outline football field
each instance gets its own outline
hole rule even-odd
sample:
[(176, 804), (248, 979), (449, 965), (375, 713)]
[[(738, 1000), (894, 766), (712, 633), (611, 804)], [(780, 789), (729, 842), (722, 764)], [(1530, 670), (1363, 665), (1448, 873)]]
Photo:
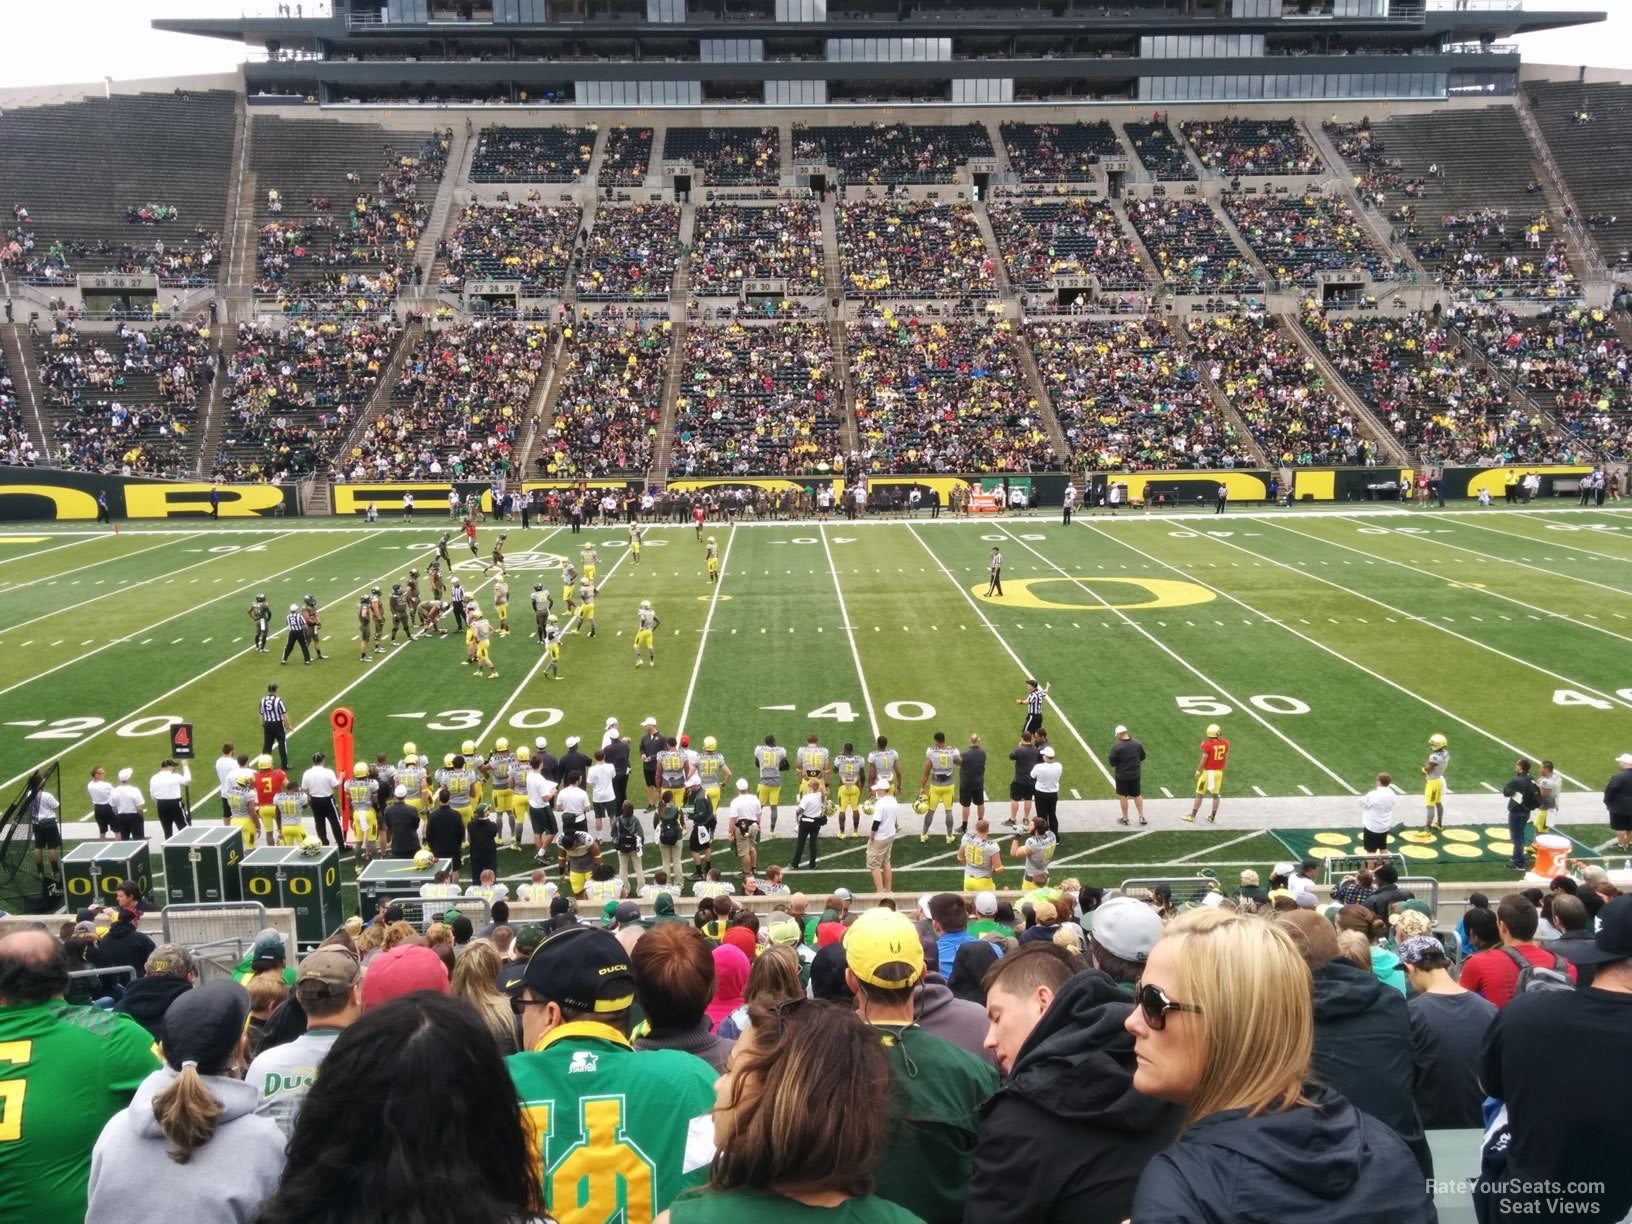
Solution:
[[(1343, 824), (1380, 769), (1395, 776), (1402, 822), (1420, 823), (1420, 767), (1430, 733), (1450, 738), (1453, 822), (1501, 825), (1500, 790), (1517, 755), (1552, 759), (1563, 778), (1564, 822), (1589, 847), (1609, 836), (1596, 795), (1632, 740), (1632, 511), (1492, 508), (1445, 511), (1361, 508), (1153, 516), (1033, 517), (709, 524), (724, 559), (719, 583), (706, 581), (703, 545), (690, 527), (652, 526), (637, 564), (622, 525), (584, 530), (483, 523), (478, 562), (454, 539), (455, 570), (491, 617), (489, 545), (506, 530), (513, 635), (494, 641), (497, 681), (472, 674), (460, 636), (416, 641), (359, 661), (354, 616), (359, 595), (424, 568), (448, 519), (127, 524), (118, 532), (25, 524), (0, 529), (0, 787), (7, 798), (35, 767), (60, 762), (65, 820), (84, 819), (89, 769), (131, 766), (141, 787), (166, 752), (171, 721), (196, 725), (193, 801), (204, 819), (218, 816), (212, 762), (223, 740), (259, 751), (258, 699), (275, 680), (292, 714), (291, 771), (331, 743), (327, 715), (339, 705), (355, 711), (360, 759), (414, 741), (436, 761), (467, 739), (525, 744), (544, 734), (555, 752), (574, 733), (593, 751), (609, 714), (633, 737), (648, 714), (668, 733), (716, 736), (735, 774), (754, 777), (750, 751), (768, 733), (792, 751), (811, 732), (834, 751), (884, 734), (903, 756), (910, 799), (933, 731), (960, 747), (976, 732), (989, 748), (990, 815), (1003, 817), (1026, 676), (1052, 685), (1044, 720), (1064, 768), (1061, 873), (1108, 885), (1130, 876), (1264, 865), (1285, 853), (1266, 826)], [(527, 604), (534, 582), (545, 582), (563, 616), (560, 566), (591, 541), (600, 553), (597, 634), (565, 637), (560, 680), (545, 678)], [(1146, 746), (1147, 830), (1116, 827), (1105, 755), (1121, 722)], [(1216, 721), (1233, 744), (1219, 825), (1184, 825), (1204, 726)], [(895, 856), (898, 889), (926, 892), (958, 881), (941, 822), (925, 846), (915, 817)], [(323, 610), (325, 662), (280, 664), (284, 610), (310, 592)], [(830, 822), (821, 870), (793, 877), (808, 892), (867, 885), (859, 842), (835, 840)], [(658, 611), (657, 667), (636, 669), (631, 642), (641, 599)], [(248, 606), (259, 591), (274, 607), (270, 654), (255, 653)], [(1510, 874), (1490, 863), (1442, 863), (1440, 878), (1499, 880)], [(986, 594), (992, 548), (1001, 549), (1003, 595)], [(761, 861), (786, 861), (783, 843), (771, 843)], [(519, 853), (505, 860), (512, 875), (530, 865)]]

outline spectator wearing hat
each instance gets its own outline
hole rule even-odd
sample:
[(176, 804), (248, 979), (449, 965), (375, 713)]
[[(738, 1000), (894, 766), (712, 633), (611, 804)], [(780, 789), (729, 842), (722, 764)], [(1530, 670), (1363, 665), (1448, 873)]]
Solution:
[(1486, 1092), (1506, 1103), (1505, 1168), (1493, 1159), (1488, 1142), (1484, 1174), (1498, 1183), (1492, 1187), (1492, 1220), (1556, 1218), (1564, 1213), (1534, 1187), (1542, 1183), (1579, 1184), (1568, 1196), (1570, 1217), (1600, 1221), (1621, 1221), (1632, 1208), (1632, 1164), (1625, 1159), (1625, 1137), (1632, 1125), (1632, 1103), (1620, 1091), (1596, 1095), (1591, 1109), (1582, 1109), (1576, 1094), (1560, 1090), (1557, 1066), (1544, 1052), (1566, 1051), (1604, 1085), (1622, 1085), (1632, 1073), (1632, 1047), (1625, 1038), (1632, 1015), (1632, 897), (1617, 897), (1602, 908), (1593, 948), (1576, 952), (1576, 963), (1595, 968), (1592, 986), (1572, 991), (1532, 991), (1518, 997), (1498, 1013), (1486, 1035), (1480, 1059), (1480, 1080)]
[(546, 937), (546, 932), (542, 926), (530, 923), (519, 928), (515, 933), (509, 955), (500, 966), (497, 978), (498, 987), (507, 994), (514, 995), (519, 988), (529, 958)]
[(1413, 1097), (1410, 1028), (1404, 996), (1380, 982), (1372, 972), (1341, 958), (1333, 925), (1318, 913), (1299, 911), (1275, 919), (1286, 926), (1312, 975), (1314, 1032), (1313, 1069), (1316, 1078), (1348, 1100), (1356, 1108), (1389, 1126), (1410, 1148), (1425, 1179), (1433, 1176), (1432, 1158)]
[[(635, 1001), (635, 978), (618, 940), (605, 930), (579, 927), (555, 933), (530, 958), (516, 1005), (523, 1020), (523, 1051), (508, 1060), (511, 1077), (545, 1172), (545, 1212), (562, 1219), (611, 1218), (626, 1210), (631, 1220), (664, 1210), (680, 1191), (701, 1182), (707, 1163), (688, 1152), (689, 1129), (706, 1124), (715, 1102), (713, 1069), (695, 1055), (669, 1049), (635, 1051), (629, 1040), (629, 1012)], [(626, 1183), (620, 1196), (596, 1179), (588, 1186), (595, 1202), (582, 1202), (586, 1168), (608, 1168), (617, 1165)], [(623, 1159), (632, 1146), (646, 1157), (633, 1165)]]
[(1130, 998), (1135, 992), (1149, 954), (1161, 937), (1164, 922), (1152, 907), (1134, 897), (1120, 896), (1104, 902), (1094, 913), (1089, 942), (1089, 955), (1093, 966), (1110, 978)]
[(1239, 886), (1235, 896), (1242, 902), (1262, 907), (1268, 903), (1268, 893), (1261, 887), (1259, 873), (1253, 869), (1244, 869), (1239, 875)]
[(962, 1220), (976, 1132), (976, 1108), (998, 1088), (998, 1077), (990, 1066), (915, 1024), (913, 994), (925, 971), (924, 951), (914, 924), (904, 916), (882, 908), (865, 913), (844, 933), (845, 980), (860, 1018), (875, 1029), (888, 1057), (892, 1074), (888, 1093), (891, 1109), (885, 1149), (879, 1162), (877, 1194), (916, 1214), (927, 1224), (953, 1224)]
[(1118, 725), (1115, 729), (1115, 742), (1106, 759), (1112, 770), (1120, 807), (1119, 824), (1127, 825), (1129, 800), (1133, 801), (1140, 825), (1146, 825), (1142, 794), (1142, 766), (1147, 756), (1144, 746), (1132, 737), (1126, 726)]
[(293, 993), (307, 1019), (306, 1031), (291, 1041), (262, 1050), (250, 1065), (244, 1081), (259, 1094), (261, 1112), (275, 1121), (285, 1137), (293, 1133), (295, 1119), (325, 1056), (343, 1030), (356, 1022), (362, 1011), (361, 974), (358, 956), (340, 944), (324, 944), (300, 961)]
[(1012, 925), (998, 920), (1000, 911), (1009, 904), (1000, 900), (995, 892), (979, 892), (974, 895), (975, 920), (968, 925), (967, 930), (975, 939), (983, 939), (989, 935), (997, 935), (1006, 938), (1012, 938), (1014, 933)]
[(178, 997), (165, 1016), (164, 1066), (146, 1076), (127, 1108), (107, 1121), (90, 1157), (87, 1220), (118, 1220), (125, 1224), (171, 1224), (175, 1221), (250, 1220), (276, 1188), (284, 1166), (283, 1137), (275, 1121), (257, 1114), (259, 1098), (254, 1087), (238, 1078), (243, 1062), (249, 995), (240, 984), (218, 980)]
[(982, 1105), (965, 1219), (995, 1224), (1118, 1224), (1130, 1217), (1135, 1187), (1146, 1164), (1177, 1136), (1179, 1107), (1140, 1094), (1133, 1088), (1133, 1039), (1124, 1026), (1132, 1006), (1114, 981), (1096, 970), (1079, 971), (1079, 961), (1052, 944), (1037, 944), (1006, 957), (986, 975), (988, 1029), (985, 1040), (1005, 1077), (1002, 1087)]
[(7, 1100), (38, 1102), (49, 1111), (49, 1125), (22, 1129), (6, 1141), (0, 1161), (0, 1219), (11, 1221), (75, 1221), (84, 1219), (91, 1150), (106, 1121), (129, 1104), (134, 1093), (158, 1064), (151, 1036), (131, 1017), (67, 1005), (69, 961), (60, 942), (42, 930), (22, 930), (0, 937), (0, 1042), (15, 1050), (20, 1042), (29, 1048), (29, 1058), (6, 1066)]
[(1617, 770), (1605, 786), (1603, 798), (1611, 829), (1614, 833), (1617, 849), (1623, 852), (1632, 851), (1632, 752), (1620, 754), (1616, 759)]
[(144, 976), (129, 984), (113, 1010), (130, 1015), (150, 1033), (156, 1041), (162, 1042), (164, 1035), (164, 1015), (171, 1004), (180, 996), (193, 988), (197, 980), (196, 964), (186, 949), (176, 944), (158, 945), (145, 963)]
[(1498, 1010), (1485, 999), (1459, 985), (1449, 972), (1450, 964), (1443, 945), (1432, 934), (1414, 936), (1401, 942), (1399, 953), (1412, 994), (1407, 1008), (1410, 1021), (1414, 1096), (1424, 1128), (1483, 1128), (1482, 1105), (1485, 1096), (1478, 1079), (1479, 1049)]
[(136, 910), (125, 908), (119, 910), (115, 921), (104, 936), (89, 950), (88, 960), (94, 967), (106, 969), (129, 967), (138, 978), (144, 973), (147, 960), (157, 948), (154, 941), (139, 930), (139, 915)]
[(1058, 912), (1053, 902), (1048, 900), (1034, 900), (1025, 904), (1024, 908), (1029, 909), (1031, 924), (1019, 935), (1019, 941), (1022, 945), (1034, 942), (1051, 942), (1059, 929), (1059, 921)]
[(277, 972), (281, 974), (286, 985), (293, 986), (296, 980), (295, 970), (287, 965), (287, 955), (281, 933), (273, 928), (265, 928), (257, 934), (249, 953), (233, 968), (233, 981), (246, 985), (250, 977), (258, 973)]
[(404, 995), (420, 991), (430, 991), (442, 994), (449, 993), (449, 973), (443, 959), (429, 947), (422, 944), (405, 943), (389, 949), (372, 960), (363, 979), (360, 1003), (364, 1013)]

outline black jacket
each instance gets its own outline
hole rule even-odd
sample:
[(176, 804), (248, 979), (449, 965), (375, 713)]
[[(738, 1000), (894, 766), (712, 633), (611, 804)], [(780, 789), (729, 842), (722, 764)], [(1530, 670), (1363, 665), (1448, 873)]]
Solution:
[(560, 783), (565, 786), (574, 775), (578, 776), (581, 783), (586, 779), (588, 769), (593, 762), (590, 757), (575, 747), (563, 754), (559, 762)]
[(1432, 1177), (1432, 1158), (1415, 1105), (1410, 1024), (1405, 996), (1380, 982), (1372, 972), (1336, 959), (1314, 970), (1314, 1042), (1313, 1075), (1316, 1081), (1340, 1094), (1355, 1106), (1394, 1130), (1416, 1157), (1423, 1177)]
[(1141, 1095), (1133, 1089), (1133, 1039), (1123, 1026), (1132, 1004), (1111, 979), (1097, 970), (1086, 970), (1066, 982), (1021, 1049), (1006, 1084), (982, 1106), (964, 1217), (967, 1224), (1119, 1224), (1128, 1217), (1136, 1183), (1147, 1162), (1171, 1143), (1179, 1128), (1179, 1108)]
[(1171, 1148), (1155, 1157), (1140, 1178), (1131, 1215), (1134, 1224), (1238, 1224), (1242, 1221), (1272, 1221), (1284, 1224), (1425, 1224), (1435, 1217), (1421, 1174), (1398, 1136), (1331, 1090), (1310, 1088), (1314, 1106), (1250, 1117), (1242, 1110), (1225, 1111), (1197, 1122)]
[(465, 833), (464, 824), (458, 812), (448, 805), (440, 805), (431, 811), (426, 820), (425, 833), (425, 844), (437, 858), (448, 858), (457, 863), (461, 861)]
[(1603, 794), (1604, 802), (1608, 815), (1632, 819), (1632, 769), (1622, 768), (1615, 773), (1606, 785)]
[(1394, 885), (1386, 887), (1372, 894), (1364, 903), (1367, 908), (1386, 921), (1389, 916), (1390, 905), (1414, 899), (1414, 893)]
[(184, 979), (165, 974), (136, 979), (129, 986), (114, 1007), (114, 1011), (128, 1014), (137, 1021), (157, 1040), (162, 1041), (164, 1036), (163, 1016), (172, 1002), (192, 988), (192, 984)]
[(615, 777), (627, 777), (630, 771), (630, 751), (629, 744), (620, 738), (614, 740), (607, 744), (603, 751), (605, 761), (614, 766)]
[[(143, 975), (147, 959), (155, 949), (155, 942), (131, 923), (116, 922), (87, 954), (87, 961), (96, 968), (132, 967), (138, 979)], [(99, 981), (104, 993), (111, 993), (110, 988), (124, 989), (129, 983), (128, 979), (103, 978)]]
[(1519, 772), (1504, 787), (1501, 793), (1508, 799), (1507, 810), (1509, 814), (1532, 811), (1538, 807), (1540, 799), (1539, 790), (1530, 775)]
[(1118, 740), (1109, 751), (1107, 761), (1117, 779), (1125, 781), (1136, 781), (1141, 779), (1142, 765), (1147, 755), (1143, 745), (1138, 741), (1132, 738), (1125, 740)]

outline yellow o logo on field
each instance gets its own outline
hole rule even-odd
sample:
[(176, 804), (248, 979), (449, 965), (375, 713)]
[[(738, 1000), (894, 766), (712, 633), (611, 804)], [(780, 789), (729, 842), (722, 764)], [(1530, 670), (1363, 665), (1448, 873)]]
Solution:
[(1431, 832), (1424, 830), (1411, 830), (1403, 832), (1399, 835), (1402, 840), (1419, 844), (1435, 844), (1435, 835)]
[(1450, 842), (1440, 847), (1443, 853), (1456, 858), (1475, 859), (1481, 857), (1481, 851), (1475, 846), (1457, 842)]
[(1438, 856), (1437, 851), (1421, 845), (1409, 844), (1400, 847), (1400, 853), (1406, 857), (1421, 860), (1435, 860)]
[(1447, 842), (1475, 843), (1479, 840), (1478, 835), (1471, 830), (1459, 828), (1441, 830), (1441, 837)]
[(1506, 827), (1500, 826), (1488, 826), (1483, 831), (1486, 836), (1500, 841), (1510, 846), (1510, 836), (1509, 831)]
[[(1005, 606), (1038, 609), (1058, 609), (1081, 612), (1176, 608), (1208, 603), (1216, 599), (1215, 593), (1195, 583), (1168, 579), (1094, 576), (1062, 576), (1009, 580), (1002, 595), (987, 595), (985, 584), (975, 583), (969, 588), (977, 597), (987, 602)], [(1065, 603), (1045, 598), (1037, 594), (1033, 588), (1056, 583), (1068, 583), (1094, 598), (1104, 598), (1092, 589), (1098, 585), (1115, 584), (1137, 588), (1149, 597), (1143, 601), (1132, 603), (1107, 602), (1103, 605), (1086, 602)]]
[(1311, 849), (1311, 857), (1322, 859), (1327, 859), (1347, 857), (1352, 850), (1352, 846), (1329, 846), (1315, 847)]
[(1345, 834), (1333, 832), (1322, 832), (1316, 834), (1314, 840), (1321, 845), (1345, 847), (1352, 843), (1352, 837)]

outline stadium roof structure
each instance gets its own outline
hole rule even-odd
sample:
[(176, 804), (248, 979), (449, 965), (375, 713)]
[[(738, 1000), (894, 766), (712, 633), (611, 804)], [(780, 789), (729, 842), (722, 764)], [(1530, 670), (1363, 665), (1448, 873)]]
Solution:
[(1520, 74), (1515, 35), (1605, 20), (1603, 11), (1530, 12), (1517, 0), (1123, 0), (1112, 4), (1065, 0), (844, 0), (842, 6), (823, 0), (335, 0), (331, 3), (263, 4), (264, 16), (156, 20), (157, 29), (242, 41), (254, 49), (243, 73), (250, 99), (313, 99), (322, 103), (411, 101), (527, 105), (795, 105), (1076, 102), (1299, 101), (1513, 94)]

